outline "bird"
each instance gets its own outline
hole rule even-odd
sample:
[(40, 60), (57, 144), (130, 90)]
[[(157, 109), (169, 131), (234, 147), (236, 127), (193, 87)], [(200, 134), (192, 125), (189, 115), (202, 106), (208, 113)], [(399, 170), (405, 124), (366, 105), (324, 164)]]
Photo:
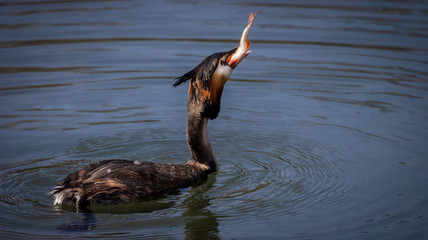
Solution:
[(87, 211), (92, 206), (98, 204), (113, 204), (152, 199), (176, 191), (181, 188), (202, 184), (210, 173), (216, 172), (218, 168), (215, 155), (207, 133), (207, 127), (209, 120), (214, 120), (220, 112), (220, 104), (223, 88), (237, 65), (251, 53), (248, 33), (256, 14), (251, 13), (247, 25), (242, 33), (239, 46), (224, 52), (215, 53), (207, 57), (197, 66), (180, 77), (176, 78), (172, 86), (176, 87), (189, 81), (187, 112), (186, 137), (191, 156), (189, 160), (183, 164), (159, 163), (118, 159), (112, 159), (95, 162), (67, 176), (54, 187), (50, 193), (54, 200), (54, 206), (61, 206), (66, 205), (75, 207), (77, 211)]

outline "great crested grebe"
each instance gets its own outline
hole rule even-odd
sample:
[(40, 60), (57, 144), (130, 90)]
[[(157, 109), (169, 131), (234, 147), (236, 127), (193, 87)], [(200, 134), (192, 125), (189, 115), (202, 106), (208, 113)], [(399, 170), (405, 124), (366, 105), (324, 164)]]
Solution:
[(205, 59), (196, 67), (182, 76), (175, 79), (174, 88), (190, 79), (187, 112), (186, 136), (191, 155), (190, 159), (184, 164), (164, 164), (116, 159), (100, 161), (89, 165), (65, 178), (50, 192), (54, 199), (54, 205), (74, 205), (77, 210), (82, 210), (93, 204), (113, 204), (148, 199), (182, 188), (200, 184), (206, 179), (207, 175), (217, 170), (217, 165), (214, 153), (207, 135), (207, 122), (216, 118), (220, 110), (220, 102), (223, 89), (233, 70), (243, 59), (251, 53), (248, 37), (248, 33), (255, 15), (251, 13), (247, 25), (242, 34), (239, 46), (229, 51), (212, 54)]

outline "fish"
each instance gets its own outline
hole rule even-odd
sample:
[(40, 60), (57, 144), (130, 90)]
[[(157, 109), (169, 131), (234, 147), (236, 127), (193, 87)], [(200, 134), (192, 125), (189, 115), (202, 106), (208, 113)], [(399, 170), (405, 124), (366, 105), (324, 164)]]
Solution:
[(229, 56), (227, 60), (226, 60), (230, 67), (234, 68), (235, 67), (252, 52), (249, 48), (251, 43), (248, 39), (248, 34), (253, 21), (257, 12), (253, 13), (250, 14), (247, 25), (243, 31), (241, 36), (240, 43), (236, 50), (233, 54)]

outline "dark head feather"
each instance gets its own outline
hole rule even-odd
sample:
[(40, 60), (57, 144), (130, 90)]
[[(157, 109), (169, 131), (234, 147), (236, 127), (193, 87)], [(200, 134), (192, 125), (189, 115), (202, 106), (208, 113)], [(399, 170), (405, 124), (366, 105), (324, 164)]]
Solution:
[(175, 81), (173, 85), (173, 87), (175, 87), (189, 80), (193, 81), (197, 79), (198, 79), (202, 82), (204, 87), (208, 89), (209, 89), (209, 85), (211, 77), (214, 72), (218, 66), (220, 60), (222, 56), (228, 55), (225, 57), (227, 57), (235, 52), (237, 48), (232, 49), (232, 50), (224, 52), (215, 53), (211, 55), (206, 58), (197, 66), (193, 69), (182, 76), (175, 79)]

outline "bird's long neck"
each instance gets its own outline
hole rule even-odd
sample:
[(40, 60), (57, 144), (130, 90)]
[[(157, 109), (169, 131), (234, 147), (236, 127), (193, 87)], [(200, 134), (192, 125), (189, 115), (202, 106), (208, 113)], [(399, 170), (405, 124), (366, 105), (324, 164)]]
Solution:
[(207, 134), (207, 129), (208, 121), (217, 118), (220, 110), (220, 104), (223, 89), (233, 70), (224, 60), (228, 56), (236, 49), (228, 52), (214, 54), (205, 59), (200, 65), (188, 73), (177, 79), (176, 84), (179, 84), (186, 80), (190, 79), (189, 88), (189, 96), (187, 110), (187, 131), (186, 135), (188, 144), (191, 152), (191, 157), (187, 164), (193, 164), (206, 170), (212, 172), (217, 170), (217, 164), (213, 150)]
[(187, 164), (195, 165), (209, 172), (213, 172), (217, 170), (217, 165), (214, 153), (209, 139), (207, 133), (207, 127), (209, 119), (201, 115), (202, 107), (201, 105), (189, 99), (187, 114), (187, 119), (186, 136), (189, 148), (191, 153), (191, 157)]

